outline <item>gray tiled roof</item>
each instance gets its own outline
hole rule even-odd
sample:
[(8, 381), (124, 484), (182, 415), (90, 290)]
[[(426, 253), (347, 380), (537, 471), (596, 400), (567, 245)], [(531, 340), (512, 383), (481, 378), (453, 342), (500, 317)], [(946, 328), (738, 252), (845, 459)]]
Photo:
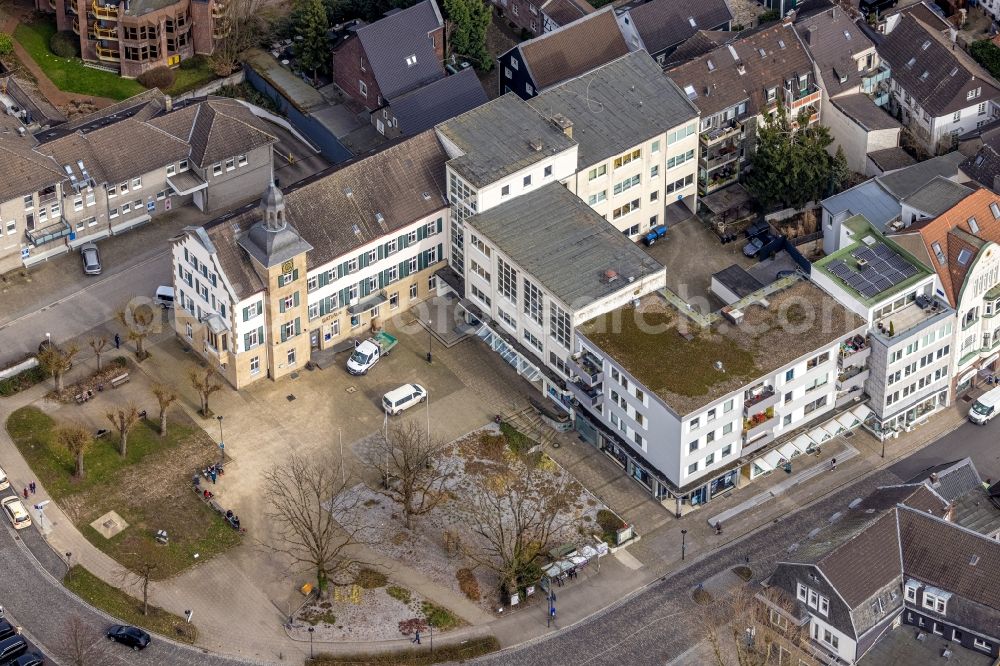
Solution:
[(148, 123), (132, 119), (128, 119), (109, 127), (93, 131), (84, 135), (101, 165), (104, 177), (110, 182), (120, 181), (140, 174), (147, 173), (168, 164), (188, 157), (190, 149), (186, 142), (156, 128)]
[(36, 134), (39, 140), (43, 142), (79, 131), (85, 132), (112, 124), (126, 118), (135, 118), (141, 120), (146, 120), (158, 114), (166, 107), (165, 96), (159, 89), (153, 88), (121, 101)]
[(64, 176), (59, 169), (57, 164), (50, 159), (32, 150), (31, 146), (16, 139), (2, 139), (0, 145), (0, 202), (5, 202), (37, 191), (60, 182)]
[(888, 223), (898, 218), (901, 213), (901, 207), (899, 201), (883, 188), (876, 179), (872, 179), (821, 201), (821, 206), (833, 215), (847, 211), (854, 215), (863, 215), (877, 230), (884, 231)]
[(649, 53), (654, 54), (678, 45), (701, 29), (712, 30), (732, 21), (733, 17), (726, 0), (702, 0), (698, 2), (684, 2), (680, 0), (652, 0), (627, 11), (627, 16), (638, 32), (645, 48)]
[(937, 176), (944, 176), (948, 178), (955, 178), (958, 173), (958, 166), (966, 157), (960, 153), (955, 151), (924, 161), (897, 171), (874, 178), (885, 190), (900, 200), (910, 196)]
[(240, 300), (244, 299), (253, 294), (264, 291), (266, 284), (254, 268), (249, 255), (238, 243), (244, 232), (234, 232), (233, 226), (229, 223), (222, 223), (206, 229), (200, 228), (195, 229), (191, 228), (184, 230), (194, 233), (201, 239), (200, 233), (206, 234), (215, 249), (217, 258), (225, 274), (225, 279), (229, 281)]
[(879, 54), (891, 67), (893, 79), (924, 109), (935, 117), (941, 117), (971, 106), (967, 96), (969, 90), (982, 88), (981, 95), (975, 98), (982, 102), (996, 98), (999, 94), (994, 81), (976, 66), (965, 61), (943, 44), (912, 16), (904, 13), (896, 26), (877, 47)]
[(198, 111), (194, 117), (189, 141), (191, 145), (191, 160), (197, 165), (203, 168), (224, 159), (248, 152), (253, 149), (267, 144), (277, 142), (277, 138), (268, 132), (262, 122), (245, 106), (235, 100), (220, 98), (211, 98), (198, 105)]
[(715, 49), (719, 46), (735, 39), (736, 33), (731, 31), (711, 30), (699, 30), (676, 48), (665, 60), (665, 66), (672, 67), (678, 65), (705, 54)]
[(970, 194), (973, 190), (942, 176), (936, 176), (916, 192), (903, 200), (904, 204), (933, 217), (944, 213)]
[[(393, 13), (371, 24), (359, 28), (356, 34), (362, 45), (383, 98), (391, 101), (397, 96), (445, 76), (445, 72), (436, 54), (429, 33), (442, 27), (443, 22), (435, 0), (424, 0), (409, 8)], [(409, 66), (406, 59), (414, 55), (417, 62)]]
[[(830, 97), (851, 88), (857, 90), (863, 73), (858, 71), (857, 61), (854, 56), (874, 47), (874, 43), (853, 21), (850, 15), (840, 7), (832, 7), (826, 11), (796, 22), (795, 27), (817, 65), (824, 83), (825, 91)], [(841, 77), (846, 77), (846, 81), (841, 84)]]
[(402, 133), (407, 136), (412, 136), (431, 128), (440, 123), (481, 105), (489, 101), (487, 95), (473, 69), (468, 68), (454, 75), (443, 78), (408, 93), (393, 100), (391, 104), (393, 114), (398, 119)]
[[(576, 309), (627, 287), (631, 278), (635, 280), (664, 271), (663, 267), (561, 184), (555, 182), (467, 219), (467, 224), (492, 242), (506, 255), (568, 307)], [(604, 274), (609, 269), (614, 270), (622, 279), (608, 282)]]
[[(541, 160), (572, 147), (576, 142), (565, 135), (563, 131), (548, 121), (514, 93), (509, 93), (436, 126), (437, 130), (464, 154), (449, 161), (449, 165), (477, 188), (504, 178)], [(536, 150), (532, 143), (536, 141), (540, 142), (542, 150)]]
[(916, 164), (916, 160), (900, 147), (893, 147), (874, 151), (867, 153), (868, 158), (883, 172), (888, 172), (907, 167)]
[(995, 190), (1000, 186), (1000, 129), (995, 128), (982, 135), (982, 144), (974, 155), (970, 156), (960, 164), (961, 171), (983, 186)]
[(548, 119), (560, 113), (573, 122), (573, 137), (578, 143), (578, 167), (583, 168), (602, 162), (659, 134), (696, 118), (699, 111), (674, 83), (662, 75), (661, 67), (644, 51), (637, 51), (617, 59), (588, 73), (548, 89), (527, 103)]
[(831, 103), (866, 130), (898, 129), (903, 125), (883, 109), (877, 106), (871, 98), (861, 93), (857, 93), (832, 99)]
[[(981, 488), (982, 480), (971, 458), (967, 458), (934, 466), (924, 470), (909, 482), (913, 483), (928, 482), (934, 490), (946, 500), (951, 501), (975, 489)], [(936, 475), (936, 480), (931, 483), (930, 478), (932, 474)]]

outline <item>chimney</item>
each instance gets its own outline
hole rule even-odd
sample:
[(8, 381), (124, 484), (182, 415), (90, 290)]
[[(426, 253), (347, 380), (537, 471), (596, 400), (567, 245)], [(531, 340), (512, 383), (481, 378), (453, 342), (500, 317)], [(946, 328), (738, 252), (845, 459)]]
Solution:
[(529, 140), (529, 145), (534, 152), (541, 152), (543, 147), (542, 140), (538, 138), (534, 138)]
[(558, 113), (552, 117), (552, 120), (557, 127), (562, 131), (565, 136), (572, 139), (573, 137), (573, 123), (564, 114)]
[(812, 35), (816, 29), (816, 25), (810, 25), (804, 35), (805, 42), (808, 44), (812, 44)]
[(838, 8), (834, 7), (830, 9), (830, 15), (831, 19), (836, 19), (837, 17), (837, 9)]
[(172, 110), (172, 99), (170, 95), (166, 95), (164, 101), (164, 109), (165, 113), (170, 113)]
[(937, 483), (938, 481), (938, 477), (937, 473), (931, 473), (929, 479), (929, 480), (932, 485)]

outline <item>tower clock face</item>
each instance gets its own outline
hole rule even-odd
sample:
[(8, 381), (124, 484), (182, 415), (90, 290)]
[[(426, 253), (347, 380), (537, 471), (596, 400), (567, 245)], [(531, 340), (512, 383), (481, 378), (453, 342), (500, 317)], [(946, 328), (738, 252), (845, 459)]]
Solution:
[(281, 269), (282, 267), (282, 273), (291, 273), (294, 267), (294, 263), (291, 259), (283, 263)]

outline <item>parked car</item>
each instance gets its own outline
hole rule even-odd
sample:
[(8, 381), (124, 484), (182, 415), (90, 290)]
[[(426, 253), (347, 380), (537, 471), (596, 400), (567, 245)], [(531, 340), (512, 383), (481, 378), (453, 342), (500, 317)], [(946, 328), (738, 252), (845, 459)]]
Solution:
[(667, 225), (659, 225), (650, 228), (643, 238), (643, 241), (646, 246), (651, 246), (666, 235), (667, 231)]
[(750, 225), (746, 230), (746, 234), (747, 238), (754, 238), (762, 235), (770, 231), (770, 225), (766, 221), (760, 220)]
[(159, 286), (156, 290), (154, 299), (156, 304), (161, 306), (163, 308), (173, 308), (174, 304), (174, 291), (172, 287), (168, 286)]
[(108, 639), (130, 647), (135, 651), (144, 649), (151, 643), (151, 638), (149, 634), (137, 627), (124, 625), (113, 625), (107, 630), (106, 635)]
[(387, 333), (380, 331), (373, 337), (358, 344), (347, 362), (347, 370), (352, 375), (364, 375), (383, 357), (388, 355), (397, 342), (397, 338)]
[(102, 271), (102, 267), (100, 259), (100, 255), (96, 243), (89, 242), (82, 245), (80, 249), (83, 265), (83, 270), (86, 275), (99, 275)]
[(6, 620), (0, 620), (0, 640), (5, 640), (17, 634), (17, 630), (11, 623)]
[(34, 651), (30, 651), (21, 655), (14, 660), (4, 665), (7, 666), (44, 666), (45, 662), (45, 657), (40, 652)]
[(984, 425), (990, 421), (997, 413), (997, 408), (1000, 403), (1000, 388), (994, 388), (980, 396), (973, 404), (970, 409), (968, 415), (968, 419), (972, 422), (979, 425)]
[(9, 481), (4, 471), (0, 468), (0, 490), (6, 489), (10, 487)]
[(28, 651), (29, 645), (23, 636), (19, 635), (15, 635), (0, 642), (0, 663), (6, 664)]
[(383, 406), (386, 412), (391, 415), (395, 415), (416, 404), (424, 402), (427, 396), (426, 390), (418, 384), (410, 383), (388, 392), (384, 395), (382, 400)]
[(18, 497), (14, 496), (10, 496), (3, 499), (0, 503), (3, 507), (3, 511), (7, 516), (13, 527), (17, 530), (26, 528), (32, 525), (31, 519), (24, 505)]
[(765, 244), (764, 237), (760, 236), (751, 238), (742, 249), (742, 253), (747, 257), (755, 257)]

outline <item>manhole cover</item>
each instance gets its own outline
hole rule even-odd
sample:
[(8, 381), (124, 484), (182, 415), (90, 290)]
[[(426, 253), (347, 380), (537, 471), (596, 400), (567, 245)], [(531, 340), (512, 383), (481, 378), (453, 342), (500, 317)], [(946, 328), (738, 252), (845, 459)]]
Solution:
[(966, 395), (968, 396), (963, 396), (962, 400), (967, 403), (972, 401), (974, 397)]
[(351, 385), (346, 388), (346, 392), (350, 394), (350, 393), (354, 393), (357, 390), (355, 386)]
[(290, 402), (295, 400), (296, 398), (293, 394), (289, 394), (286, 399)]

